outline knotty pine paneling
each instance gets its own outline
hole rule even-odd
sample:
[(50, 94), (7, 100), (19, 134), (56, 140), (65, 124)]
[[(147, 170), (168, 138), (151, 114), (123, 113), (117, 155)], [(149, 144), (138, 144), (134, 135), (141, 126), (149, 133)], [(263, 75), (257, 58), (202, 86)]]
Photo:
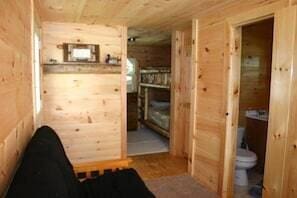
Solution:
[(70, 43), (93, 44), (97, 44), (101, 46), (99, 51), (100, 57), (100, 62), (104, 64), (107, 54), (109, 54), (113, 57), (121, 58), (122, 48), (121, 50), (122, 34), (123, 26), (119, 26), (95, 25), (82, 24), (72, 23), (61, 23), (47, 22), (43, 22), (42, 25), (43, 47), (42, 52), (43, 63), (48, 63), (50, 59), (55, 59), (59, 63), (63, 63), (63, 48), (60, 46), (64, 43)]
[(199, 23), (198, 28), (198, 43), (196, 51), (198, 58), (197, 91), (196, 111), (196, 125), (193, 138), (194, 152), (192, 161), (194, 165), (192, 172), (194, 177), (203, 185), (221, 195), (225, 195), (225, 189), (223, 185), (223, 179), (225, 171), (227, 171), (227, 167), (223, 168), (225, 156), (224, 157), (226, 131), (227, 103), (228, 72), (230, 67), (226, 61), (228, 55), (226, 50), (230, 44), (229, 41), (230, 35), (228, 29), (227, 22), (230, 17), (234, 17), (240, 14), (267, 7), (272, 10), (279, 10), (289, 5), (288, 1), (282, 0), (259, 1), (261, 0), (249, 1), (240, 0), (231, 2), (223, 6), (213, 8), (203, 13), (198, 13), (197, 18)]
[(172, 63), (172, 80), (171, 101), (171, 134), (172, 132), (171, 148), (172, 148), (171, 153), (178, 156), (182, 156), (188, 158), (189, 149), (190, 109), (192, 105), (191, 102), (191, 75), (192, 41), (192, 28), (185, 28), (185, 29), (178, 31), (173, 34), (173, 55), (174, 55)]
[(234, 1), (235, 0), (217, 0), (213, 1), (205, 0), (186, 0), (182, 1), (178, 0), (131, 0), (120, 0), (114, 1), (104, 0), (100, 1), (94, 0), (66, 0), (62, 1), (40, 1), (40, 5), (43, 21), (75, 22), (91, 24), (125, 24), (130, 27), (138, 27), (167, 29), (168, 31), (173, 26), (189, 24), (193, 16), (198, 13), (208, 10), (214, 7), (219, 7)]
[(68, 156), (73, 163), (107, 160), (120, 158), (121, 146), (120, 147), (121, 139), (121, 91), (120, 74), (45, 74), (43, 82), (43, 123), (52, 127), (56, 130), (62, 141)]
[(153, 66), (170, 67), (171, 65), (171, 47), (169, 46), (144, 46), (132, 45), (128, 45), (128, 58), (135, 58), (138, 62), (139, 67), (143, 68), (144, 67), (155, 67)]
[(193, 159), (194, 166), (193, 175), (200, 183), (214, 191), (217, 191), (219, 184), (219, 177), (221, 162), (221, 147), (223, 140), (221, 136), (225, 129), (223, 127), (223, 121), (225, 117), (225, 111), (223, 103), (224, 91), (224, 86), (223, 82), (224, 78), (224, 34), (222, 34), (222, 30), (224, 30), (224, 24), (220, 24), (199, 30), (198, 53), (199, 67), (198, 71), (197, 94), (197, 100), (196, 131), (193, 138), (195, 147), (193, 149), (194, 154)]
[(45, 74), (43, 78), (43, 123), (49, 125), (55, 129), (59, 135), (62, 141), (68, 156), (73, 163), (77, 163), (81, 162), (107, 160), (120, 158), (121, 146), (121, 95), (120, 74)]
[(0, 15), (0, 96), (0, 124), (1, 128), (0, 139), (0, 196), (1, 198), (12, 177), (19, 159), (33, 132), (33, 117), (32, 82), (32, 71), (31, 36), (31, 22), (33, 6), (32, 1), (25, 1), (12, 0), (8, 1), (1, 1), (0, 6), (1, 10)]
[[(55, 74), (50, 72), (45, 72), (43, 78), (43, 124), (47, 124), (55, 129), (63, 142), (66, 152), (72, 163), (76, 163), (120, 159), (122, 155), (122, 114), (122, 92), (123, 86), (121, 82), (121, 73), (116, 74), (100, 73), (101, 72), (83, 74), (78, 72), (74, 73)], [(114, 26), (61, 23), (43, 23), (43, 47), (42, 54), (44, 64), (51, 59), (56, 59), (59, 63), (63, 62), (63, 51), (58, 46), (65, 42), (74, 43), (100, 44), (100, 62), (104, 62), (104, 59), (107, 54), (114, 56), (122, 57), (122, 53), (126, 54), (123, 48), (123, 39), (126, 33), (123, 26)]]

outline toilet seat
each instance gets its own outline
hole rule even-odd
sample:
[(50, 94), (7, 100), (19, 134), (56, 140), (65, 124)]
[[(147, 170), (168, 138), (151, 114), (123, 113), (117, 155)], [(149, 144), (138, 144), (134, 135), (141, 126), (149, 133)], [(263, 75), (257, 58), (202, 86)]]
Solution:
[(247, 149), (238, 148), (237, 151), (236, 159), (237, 161), (246, 162), (252, 162), (257, 160), (257, 158), (256, 154), (251, 151), (245, 150)]

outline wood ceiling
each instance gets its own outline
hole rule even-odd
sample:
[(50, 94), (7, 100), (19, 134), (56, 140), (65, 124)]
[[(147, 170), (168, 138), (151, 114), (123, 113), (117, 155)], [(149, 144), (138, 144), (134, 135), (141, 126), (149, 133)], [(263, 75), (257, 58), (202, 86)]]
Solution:
[[(127, 25), (131, 30), (135, 29), (134, 33), (138, 32), (138, 34), (145, 29), (150, 29), (150, 35), (156, 35), (160, 40), (160, 33), (163, 32), (162, 40), (167, 34), (167, 41), (168, 39), (168, 33), (171, 29), (186, 26), (190, 24), (193, 17), (205, 12), (208, 10), (233, 1), (235, 0), (34, 0), (37, 2), (40, 12), (42, 21), (68, 22), (72, 22), (92, 24), (118, 24)], [(157, 31), (154, 33), (151, 31)]]
[(171, 43), (171, 32), (169, 31), (165, 31), (152, 29), (142, 28), (129, 28), (128, 31), (128, 37), (132, 37), (136, 38), (136, 41), (134, 42), (128, 42), (128, 45), (170, 45)]

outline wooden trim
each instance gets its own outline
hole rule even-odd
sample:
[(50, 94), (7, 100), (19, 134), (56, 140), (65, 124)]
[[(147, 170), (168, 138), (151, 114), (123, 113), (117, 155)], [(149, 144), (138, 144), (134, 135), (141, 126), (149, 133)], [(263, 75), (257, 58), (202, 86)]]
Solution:
[(294, 42), (292, 42), (294, 47), (293, 56), (292, 80), (290, 90), (291, 91), (290, 96), (290, 101), (289, 108), (290, 106), (288, 125), (288, 132), (287, 137), (289, 137), (287, 141), (286, 148), (286, 154), (284, 163), (285, 163), (284, 169), (285, 169), (283, 186), (284, 188), (281, 197), (297, 197), (297, 182), (296, 178), (297, 168), (296, 163), (297, 165), (297, 159), (296, 155), (297, 151), (297, 121), (296, 123), (297, 117), (297, 62), (297, 33), (296, 35), (297, 27), (297, 19), (295, 19), (295, 29)]
[(100, 174), (104, 173), (104, 171), (109, 170), (116, 171), (114, 170), (128, 168), (130, 163), (132, 162), (132, 160), (128, 158), (126, 159), (117, 160), (113, 160), (98, 162), (94, 162), (77, 164), (73, 165), (73, 169), (75, 173), (77, 176), (82, 173), (85, 173), (86, 177), (87, 178), (91, 178), (91, 172), (95, 171), (99, 171), (99, 175)]
[(274, 3), (269, 5), (260, 7), (247, 12), (245, 12), (235, 16), (227, 18), (228, 23), (232, 26), (235, 27), (243, 26), (246, 25), (259, 21), (274, 17), (276, 11), (280, 9), (279, 5), (278, 3)]
[(171, 129), (170, 134), (171, 141), (170, 142), (170, 150), (171, 154), (176, 156), (183, 157), (188, 159), (190, 158), (189, 145), (190, 137), (189, 133), (190, 125), (189, 121), (191, 112), (191, 105), (192, 83), (190, 79), (194, 76), (192, 76), (192, 60), (191, 56), (192, 40), (192, 28), (188, 28), (176, 31), (173, 32), (172, 41), (172, 62), (171, 69), (172, 73), (171, 77), (171, 103), (170, 116), (171, 114), (170, 129)]
[(145, 88), (144, 91), (144, 120), (147, 120), (148, 119), (148, 115), (149, 103), (148, 88)]
[(127, 155), (127, 101), (126, 74), (127, 51), (127, 28), (128, 27), (124, 26), (122, 28), (122, 43), (121, 47), (122, 51), (121, 60), (121, 70), (122, 68), (121, 75), (121, 115), (121, 157), (122, 159), (126, 159)]
[(221, 176), (221, 181), (222, 183), (220, 189), (222, 197), (233, 197), (233, 191), (234, 181), (233, 183), (235, 165), (236, 147), (237, 134), (239, 109), (240, 84), (241, 46), (241, 27), (232, 27), (228, 22), (226, 25), (226, 33), (229, 33), (229, 44), (226, 48), (227, 54), (225, 62), (229, 63), (230, 67), (227, 79), (227, 95), (226, 130), (225, 136), (223, 140), (224, 142), (225, 149), (223, 149), (223, 155), (224, 157)]
[(291, 106), (291, 101), (296, 100), (292, 94), (292, 89), (297, 85), (294, 84), (293, 74), (295, 67), (294, 62), (296, 43), (297, 19), (297, 6), (293, 6), (285, 9), (279, 10), (275, 15), (274, 29), (273, 61), (271, 87), (270, 109), (267, 143), (264, 182), (264, 197), (296, 197), (296, 193), (292, 188), (288, 190), (289, 184), (284, 182), (288, 179), (289, 175), (296, 178), (296, 171), (294, 172), (292, 168), (287, 169), (287, 163), (289, 159), (289, 143), (292, 137), (290, 132), (294, 131), (294, 128), (290, 128), (290, 121), (293, 117), (294, 123), (296, 123), (296, 115), (292, 115), (291, 113), (294, 106)]
[[(38, 113), (36, 109), (36, 104), (37, 98), (34, 96), (36, 95), (35, 78), (35, 34), (37, 34), (39, 38), (39, 43), (41, 43), (42, 38), (40, 24), (38, 24), (37, 16), (35, 15), (36, 11), (36, 9), (35, 4), (33, 0), (30, 0), (31, 5), (31, 27), (30, 25), (31, 33), (31, 57), (32, 85), (32, 91), (33, 119), (34, 131), (41, 125), (42, 115), (42, 110)], [(41, 46), (39, 46), (39, 59), (40, 79), (40, 94), (41, 109), (42, 107), (42, 98), (41, 94), (42, 90), (42, 75), (41, 56)]]
[[(32, 98), (33, 116), (33, 122), (34, 132), (37, 128), (39, 117), (36, 113), (36, 106), (35, 89), (35, 69), (34, 58), (35, 51), (34, 53), (35, 46), (34, 41), (35, 23), (35, 19), (34, 14), (35, 10), (35, 6), (31, 6), (30, 10), (31, 16), (30, 22), (31, 22), (30, 26), (31, 36), (30, 34), (31, 44), (31, 60), (32, 83)], [(30, 0), (31, 5), (34, 5), (34, 0)]]
[(176, 156), (180, 155), (179, 149), (177, 144), (178, 138), (177, 132), (179, 131), (179, 130), (175, 124), (176, 122), (177, 124), (178, 114), (178, 104), (179, 104), (178, 100), (179, 96), (178, 97), (179, 90), (178, 83), (177, 83), (180, 78), (179, 74), (180, 74), (179, 70), (181, 66), (181, 52), (183, 36), (181, 31), (173, 31), (172, 35), (172, 39), (171, 66), (171, 89), (170, 98), (171, 96), (170, 103), (170, 135), (170, 154)]
[(191, 87), (191, 105), (190, 114), (189, 135), (189, 151), (188, 168), (188, 172), (193, 176), (194, 161), (192, 161), (194, 158), (194, 153), (193, 148), (195, 148), (193, 137), (196, 133), (196, 129), (197, 101), (197, 82), (199, 66), (198, 61), (198, 53), (199, 45), (198, 47), (199, 38), (199, 34), (198, 36), (199, 30), (199, 23), (197, 19), (192, 20), (192, 56)]
[(45, 74), (93, 74), (121, 74), (121, 67), (120, 65), (116, 65), (100, 64), (54, 64), (56, 65), (50, 64), (43, 64), (43, 70)]

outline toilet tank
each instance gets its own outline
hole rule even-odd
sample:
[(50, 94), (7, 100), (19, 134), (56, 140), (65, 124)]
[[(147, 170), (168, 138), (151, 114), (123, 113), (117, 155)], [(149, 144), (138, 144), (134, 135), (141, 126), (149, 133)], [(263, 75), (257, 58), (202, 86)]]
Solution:
[(241, 147), (241, 143), (242, 143), (245, 131), (245, 128), (243, 127), (238, 127), (237, 134), (237, 148), (240, 148)]

